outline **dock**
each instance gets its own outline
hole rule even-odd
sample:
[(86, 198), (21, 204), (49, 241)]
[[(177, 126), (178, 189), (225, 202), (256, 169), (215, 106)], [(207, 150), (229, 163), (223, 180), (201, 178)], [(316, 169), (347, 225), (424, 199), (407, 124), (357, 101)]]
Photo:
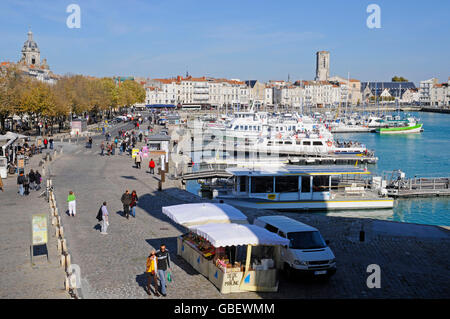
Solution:
[(450, 196), (450, 177), (422, 178), (411, 178), (403, 179), (399, 181), (391, 181), (388, 185), (387, 189), (388, 191), (388, 196), (396, 198), (423, 197), (446, 196)]

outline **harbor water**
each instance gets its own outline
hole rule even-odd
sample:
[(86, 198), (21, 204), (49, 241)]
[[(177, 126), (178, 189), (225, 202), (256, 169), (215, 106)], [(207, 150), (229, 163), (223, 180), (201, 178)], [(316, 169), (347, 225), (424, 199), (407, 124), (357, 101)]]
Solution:
[[(376, 165), (368, 165), (368, 170), (374, 175), (380, 175), (388, 178), (394, 170), (401, 170), (406, 173), (406, 177), (450, 177), (450, 114), (444, 114), (419, 112), (410, 114), (420, 119), (423, 124), (424, 131), (419, 134), (406, 134), (382, 135), (375, 133), (356, 133), (334, 134), (336, 140), (349, 140), (358, 141), (370, 148), (375, 150), (375, 154), (379, 159)], [(323, 212), (315, 212), (315, 214), (325, 214), (331, 216), (370, 218), (412, 223), (450, 226), (450, 197), (432, 197), (430, 198), (418, 198), (396, 199), (394, 209), (386, 210), (374, 210)], [(196, 182), (190, 180), (187, 184), (187, 190), (195, 194), (199, 193), (200, 185)], [(194, 162), (201, 158), (194, 155)]]

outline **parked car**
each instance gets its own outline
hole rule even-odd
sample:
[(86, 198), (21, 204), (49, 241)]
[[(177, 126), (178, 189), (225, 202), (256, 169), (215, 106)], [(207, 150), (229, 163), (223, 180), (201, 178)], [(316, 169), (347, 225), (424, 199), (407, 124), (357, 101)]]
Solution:
[(280, 260), (283, 264), (283, 268), (289, 278), (296, 273), (297, 275), (328, 278), (335, 274), (336, 270), (336, 260), (334, 254), (328, 245), (330, 243), (324, 240), (319, 231), (313, 227), (282, 215), (275, 216), (263, 216), (255, 219), (254, 224), (270, 231), (290, 240), (289, 246), (281, 247)]

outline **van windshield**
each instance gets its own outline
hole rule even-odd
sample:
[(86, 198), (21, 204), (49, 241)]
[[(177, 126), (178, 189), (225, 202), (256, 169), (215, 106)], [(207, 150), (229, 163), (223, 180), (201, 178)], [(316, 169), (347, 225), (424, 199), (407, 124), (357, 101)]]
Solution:
[(326, 244), (323, 239), (321, 235), (318, 231), (309, 231), (307, 232), (292, 232), (287, 234), (287, 236), (290, 241), (289, 248), (296, 249), (312, 249), (325, 248)]

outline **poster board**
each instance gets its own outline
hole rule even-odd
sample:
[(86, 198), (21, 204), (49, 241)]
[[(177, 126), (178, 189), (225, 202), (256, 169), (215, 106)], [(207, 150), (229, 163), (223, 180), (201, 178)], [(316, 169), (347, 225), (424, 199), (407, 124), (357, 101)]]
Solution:
[(17, 158), (17, 164), (19, 169), (24, 169), (25, 165), (25, 163), (24, 156), (22, 155), (18, 155)]
[(47, 248), (48, 242), (48, 214), (33, 214), (31, 217), (31, 244), (30, 248), (31, 254), (31, 262), (33, 265), (34, 246), (42, 245), (46, 245), (46, 249), (47, 259), (48, 261), (48, 246)]

